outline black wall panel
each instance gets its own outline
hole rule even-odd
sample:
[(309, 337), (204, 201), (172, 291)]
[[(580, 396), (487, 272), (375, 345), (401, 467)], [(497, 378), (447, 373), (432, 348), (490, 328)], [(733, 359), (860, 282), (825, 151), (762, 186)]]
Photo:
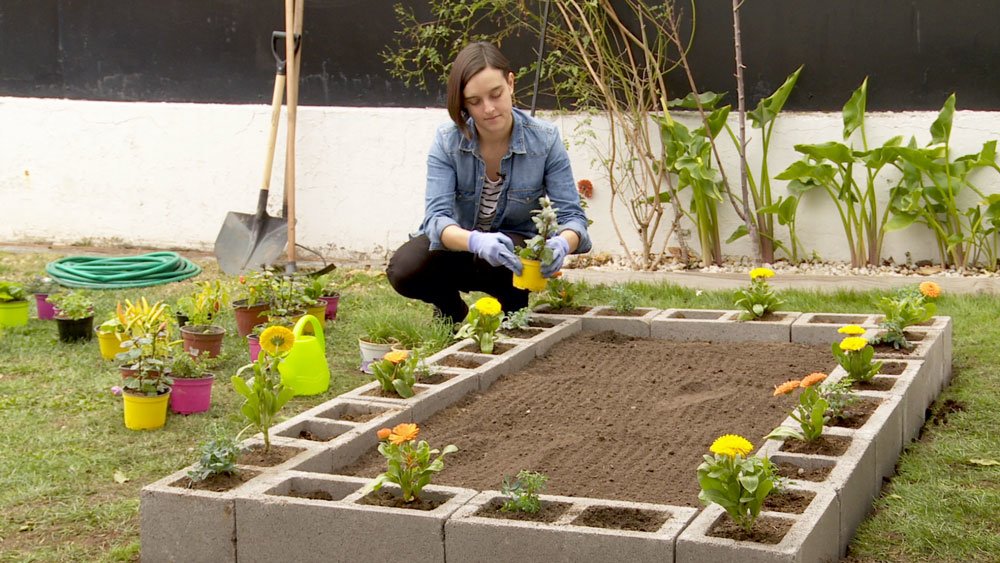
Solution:
[[(0, 95), (127, 101), (176, 101), (268, 104), (274, 71), (269, 32), (284, 27), (282, 0), (0, 0)], [(865, 76), (870, 76), (869, 110), (937, 110), (951, 91), (957, 92), (961, 109), (1000, 110), (1000, 33), (996, 32), (1000, 7), (994, 0), (745, 0), (743, 11), (743, 36), (747, 86), (751, 104), (774, 89), (799, 64), (807, 65), (787, 108), (801, 110), (838, 110)], [(442, 92), (423, 93), (389, 77), (377, 53), (390, 41), (397, 25), (390, 0), (307, 0), (301, 103), (308, 105), (378, 106), (440, 106)], [(697, 37), (691, 58), (700, 89), (734, 92), (731, 7), (730, 0), (697, 0)], [(528, 64), (536, 39), (525, 36), (520, 44), (504, 46), (516, 65)], [(672, 80), (680, 96), (687, 84), (677, 74)]]

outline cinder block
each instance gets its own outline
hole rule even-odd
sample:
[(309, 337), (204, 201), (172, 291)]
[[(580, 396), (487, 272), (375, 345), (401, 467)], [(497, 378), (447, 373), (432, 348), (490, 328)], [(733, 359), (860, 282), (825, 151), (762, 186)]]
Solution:
[(666, 309), (650, 321), (650, 338), (677, 341), (690, 341), (725, 342), (734, 341), (734, 336), (737, 328), (734, 322), (727, 319), (733, 311), (729, 310), (672, 309)]
[[(446, 501), (431, 511), (363, 505), (356, 501), (364, 495), (369, 480), (353, 477), (286, 473), (269, 481), (269, 486), (236, 498), (236, 528), (239, 539), (238, 558), (241, 563), (282, 561), (313, 562), (378, 563), (396, 561), (445, 562), (444, 523), (451, 514), (476, 494), (474, 490), (430, 485), (425, 488), (422, 496), (427, 499)], [(326, 492), (333, 500), (301, 498), (287, 495), (293, 487), (300, 489), (309, 488)], [(387, 485), (385, 489), (394, 490), (394, 486)]]
[(875, 499), (881, 490), (883, 479), (894, 475), (896, 463), (902, 451), (903, 445), (903, 420), (904, 410), (901, 396), (883, 392), (863, 391), (858, 391), (851, 393), (863, 399), (876, 400), (882, 401), (862, 427), (854, 430), (855, 435), (873, 442), (875, 447)]
[[(920, 360), (904, 360), (890, 359), (881, 361), (888, 363), (898, 363), (904, 366), (902, 373), (895, 375), (876, 375), (876, 380), (886, 379), (895, 381), (892, 387), (883, 393), (900, 397), (900, 423), (902, 434), (902, 447), (917, 438), (926, 418), (926, 409), (932, 399), (931, 379), (923, 372), (924, 361)], [(847, 376), (846, 370), (838, 366), (831, 372), (828, 382), (836, 382)]]
[(381, 388), (380, 384), (375, 380), (346, 393), (342, 397), (406, 407), (410, 409), (412, 421), (419, 422), (425, 420), (433, 414), (455, 403), (469, 393), (478, 390), (480, 374), (474, 371), (468, 372), (450, 368), (442, 371), (450, 376), (448, 380), (439, 384), (429, 385), (419, 383), (413, 386), (414, 396), (406, 399), (399, 397), (386, 397), (375, 395)]
[[(140, 536), (142, 560), (150, 563), (167, 562), (236, 562), (235, 490), (218, 492), (189, 489), (175, 483), (182, 482), (191, 466), (161, 479), (143, 488), (140, 493)], [(258, 472), (260, 468), (250, 468), (241, 466), (241, 470)], [(247, 487), (252, 480), (240, 487)]]
[(816, 494), (803, 514), (791, 514), (771, 512), (761, 512), (762, 516), (785, 519), (793, 522), (790, 529), (778, 544), (772, 545), (715, 537), (707, 535), (717, 521), (729, 517), (720, 506), (713, 504), (703, 509), (681, 533), (677, 540), (676, 563), (700, 563), (734, 561), (742, 563), (766, 563), (781, 562), (810, 563), (835, 562), (840, 559), (838, 540), (839, 514), (841, 502), (833, 492), (825, 488), (797, 484), (794, 488), (809, 490)]
[[(815, 458), (835, 464), (829, 476), (821, 484), (835, 491), (840, 502), (840, 539), (841, 555), (845, 554), (848, 545), (854, 533), (871, 508), (872, 502), (879, 492), (879, 488), (875, 486), (876, 480), (876, 462), (875, 443), (867, 436), (857, 435), (855, 431), (828, 426), (822, 433), (827, 436), (840, 436), (850, 438), (851, 442), (846, 452), (838, 456), (807, 455), (781, 451), (782, 443), (773, 444), (771, 439), (761, 449), (773, 456), (780, 454), (789, 458)], [(791, 426), (790, 418), (783, 425)]]
[[(697, 512), (694, 508), (548, 495), (541, 495), (543, 502), (560, 502), (572, 505), (559, 519), (551, 523), (543, 523), (476, 516), (477, 510), (503, 495), (496, 491), (484, 491), (454, 513), (445, 525), (446, 559), (450, 561), (473, 562), (497, 561), (500, 553), (505, 561), (579, 562), (584, 561), (673, 562), (675, 538)], [(670, 515), (657, 531), (649, 532), (604, 529), (583, 526), (573, 522), (588, 508), (599, 506), (629, 508)]]
[(842, 327), (848, 325), (856, 325), (866, 328), (874, 328), (878, 325), (875, 320), (875, 315), (864, 314), (802, 313), (791, 325), (791, 342), (812, 345), (830, 345), (843, 339), (844, 335), (837, 332)]
[(618, 314), (612, 307), (598, 307), (593, 310), (593, 314), (582, 317), (582, 330), (590, 332), (601, 332), (609, 330), (633, 337), (650, 338), (650, 321), (662, 312), (658, 309), (646, 308), (639, 308), (635, 310), (644, 314), (632, 316)]
[(592, 316), (597, 308), (583, 305), (578, 307), (582, 312), (572, 314), (560, 313), (554, 313), (552, 307), (547, 304), (542, 304), (533, 309), (532, 316), (538, 318), (544, 318), (548, 320), (556, 320), (574, 319), (586, 316)]
[(781, 311), (773, 313), (775, 320), (767, 321), (750, 320), (746, 321), (739, 321), (740, 311), (735, 311), (723, 320), (735, 321), (738, 325), (738, 330), (732, 335), (740, 341), (791, 342), (791, 326), (802, 313), (794, 312)]
[[(536, 357), (540, 357), (546, 354), (550, 350), (552, 346), (564, 339), (581, 332), (582, 328), (582, 320), (577, 318), (565, 319), (555, 317), (549, 320), (558, 323), (551, 328), (545, 329), (543, 333), (530, 339), (530, 341), (535, 352)], [(543, 316), (533, 314), (533, 318), (539, 318), (545, 320)]]

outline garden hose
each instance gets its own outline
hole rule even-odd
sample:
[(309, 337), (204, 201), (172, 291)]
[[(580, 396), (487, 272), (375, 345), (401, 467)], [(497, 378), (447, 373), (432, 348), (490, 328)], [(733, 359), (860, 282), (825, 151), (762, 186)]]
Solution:
[(106, 258), (86, 256), (70, 256), (47, 263), (45, 271), (61, 285), (73, 288), (107, 289), (145, 287), (179, 281), (198, 275), (202, 270), (199, 266), (173, 252), (153, 252), (136, 256)]

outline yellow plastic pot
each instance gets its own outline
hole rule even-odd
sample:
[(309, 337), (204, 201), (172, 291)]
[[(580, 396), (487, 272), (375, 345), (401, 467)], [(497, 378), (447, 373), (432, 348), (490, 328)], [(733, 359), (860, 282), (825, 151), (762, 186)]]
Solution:
[[(295, 341), (287, 356), (282, 360), (278, 367), (282, 384), (294, 390), (296, 396), (309, 395), (314, 395), (325, 392), (329, 388), (330, 374), (325, 351), (325, 343), (322, 325), (315, 316), (306, 313), (296, 324), (293, 330)], [(312, 327), (315, 335), (304, 335), (303, 331), (307, 325)]]
[(105, 332), (95, 328), (98, 337), (98, 341), (101, 357), (107, 360), (113, 360), (118, 353), (127, 351), (121, 344), (114, 332)]
[(27, 325), (29, 314), (29, 304), (27, 300), (22, 300), (18, 301), (10, 301), (0, 303), (0, 326), (10, 327), (14, 327)]
[[(317, 318), (321, 325), (322, 325), (325, 320), (326, 312), (326, 302), (320, 301), (317, 305), (306, 308), (305, 313)], [(303, 334), (314, 334), (311, 324), (307, 324), (303, 330)]]
[(143, 395), (134, 395), (126, 391), (123, 395), (124, 401), (124, 420), (126, 428), (133, 430), (158, 429), (165, 425), (170, 392), (157, 396), (151, 397)]
[(522, 274), (513, 276), (513, 286), (520, 289), (524, 289), (535, 292), (544, 290), (547, 285), (547, 279), (541, 276), (541, 265), (540, 261), (520, 258), (523, 267)]

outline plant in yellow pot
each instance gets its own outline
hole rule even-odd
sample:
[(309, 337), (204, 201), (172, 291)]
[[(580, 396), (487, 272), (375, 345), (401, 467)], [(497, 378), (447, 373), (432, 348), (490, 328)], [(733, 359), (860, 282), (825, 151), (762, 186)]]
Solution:
[(28, 321), (28, 314), (29, 306), (27, 298), (27, 293), (22, 285), (17, 283), (11, 282), (0, 281), (0, 327), (13, 327), (26, 325)]
[(163, 351), (157, 349), (157, 344), (163, 344), (157, 332), (132, 338), (122, 343), (126, 350), (119, 358), (133, 360), (130, 366), (132, 374), (124, 379), (124, 420), (126, 427), (132, 430), (155, 429), (164, 427), (172, 382), (164, 364)]
[(540, 209), (532, 211), (532, 220), (539, 234), (525, 241), (525, 246), (517, 250), (523, 269), (521, 275), (513, 275), (513, 283), (514, 287), (531, 291), (540, 291), (545, 289), (547, 281), (541, 274), (541, 266), (550, 264), (553, 259), (552, 249), (546, 246), (547, 239), (557, 234), (558, 224), (557, 209), (553, 207), (549, 198), (545, 196), (539, 199)]

